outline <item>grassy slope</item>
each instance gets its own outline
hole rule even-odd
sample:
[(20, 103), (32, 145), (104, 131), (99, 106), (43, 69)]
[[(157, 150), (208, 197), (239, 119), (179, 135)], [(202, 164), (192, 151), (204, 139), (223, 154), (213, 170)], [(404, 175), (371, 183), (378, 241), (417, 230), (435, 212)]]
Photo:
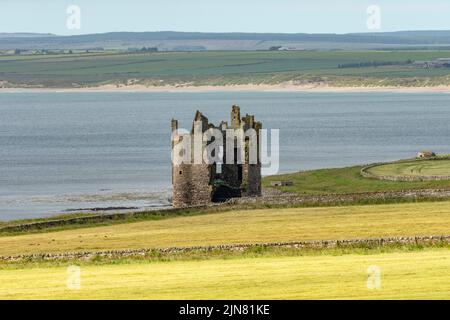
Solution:
[(382, 165), (370, 168), (368, 171), (373, 174), (380, 176), (382, 175), (397, 176), (450, 176), (450, 160), (443, 160), (439, 161), (419, 161), (395, 163)]
[(338, 65), (347, 63), (418, 60), (431, 60), (437, 58), (450, 56), (450, 51), (335, 51), (331, 52), (309, 51), (286, 52), (247, 51), (243, 52), (216, 52), (125, 54), (110, 53), (98, 54), (83, 54), (44, 56), (0, 56), (0, 80), (9, 80), (13, 83), (52, 86), (92, 85), (110, 81), (119, 82), (128, 79), (146, 79), (145, 83), (160, 85), (160, 79), (169, 84), (191, 82), (197, 85), (220, 85), (250, 83), (277, 83), (290, 80), (325, 80), (335, 85), (435, 85), (439, 83), (450, 83), (447, 69), (432, 69), (412, 68), (403, 66), (352, 68), (339, 69)]
[[(3, 270), (0, 273), (0, 299), (180, 299), (365, 299), (448, 299), (450, 295), (450, 279), (448, 273), (450, 266), (450, 251), (446, 249), (426, 249), (421, 251), (364, 255), (281, 257), (235, 258), (227, 260), (182, 261), (149, 263), (141, 262), (113, 265), (87, 265), (81, 267), (81, 290), (67, 290), (67, 267), (45, 267)], [(379, 266), (381, 270), (381, 289), (367, 289), (368, 266)]]
[(254, 243), (309, 240), (366, 238), (377, 237), (428, 235), (445, 235), (449, 233), (450, 219), (450, 202), (437, 202), (435, 203), (419, 203), (388, 205), (312, 208), (271, 209), (238, 211), (197, 216), (175, 218), (157, 221), (147, 221), (44, 233), (0, 237), (0, 255), (9, 255), (44, 252), (53, 252), (140, 248), (229, 244), (236, 243)]
[(293, 186), (279, 188), (284, 191), (295, 192), (303, 194), (352, 193), (395, 191), (418, 189), (439, 188), (447, 189), (450, 188), (450, 181), (406, 182), (383, 181), (375, 179), (370, 179), (362, 177), (360, 173), (362, 166), (354, 166), (354, 167), (330, 169), (325, 169), (274, 176), (268, 177), (264, 179), (263, 184), (265, 187), (269, 187), (271, 181), (284, 180), (290, 180), (294, 182)]
[[(294, 182), (294, 185), (290, 187), (278, 187), (276, 188), (285, 191), (308, 195), (356, 193), (394, 191), (399, 191), (419, 189), (450, 189), (450, 181), (399, 182), (387, 181), (383, 181), (376, 179), (370, 179), (362, 177), (360, 173), (362, 166), (356, 166), (352, 167), (324, 169), (273, 176), (263, 178), (263, 186), (270, 189), (270, 182), (278, 180), (290, 180)], [(197, 208), (180, 210), (179, 212), (152, 211), (144, 215), (131, 215), (116, 219), (82, 223), (75, 225), (52, 227), (52, 229), (70, 229), (96, 225), (106, 225), (147, 220), (158, 220), (170, 218), (177, 216), (187, 216), (198, 215), (220, 211), (227, 211), (231, 209), (217, 207), (213, 209), (201, 209)], [(0, 221), (0, 228), (4, 227), (20, 225), (30, 223), (43, 222), (51, 220), (65, 220), (73, 218), (91, 216), (95, 216), (98, 214), (88, 213), (70, 213), (56, 216), (32, 219), (11, 221)], [(254, 206), (247, 205), (244, 209), (255, 209), (262, 207), (257, 204)], [(367, 204), (366, 200), (358, 204)], [(378, 204), (387, 202), (375, 202)], [(412, 200), (408, 200), (404, 202), (409, 202)]]

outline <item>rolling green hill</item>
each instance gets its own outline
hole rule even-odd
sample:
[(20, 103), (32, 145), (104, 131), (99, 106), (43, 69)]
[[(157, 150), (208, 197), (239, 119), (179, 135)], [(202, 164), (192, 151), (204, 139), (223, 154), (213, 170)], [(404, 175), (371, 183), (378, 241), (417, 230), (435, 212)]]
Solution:
[[(269, 188), (272, 181), (286, 180), (294, 182), (292, 186), (276, 187), (280, 190), (290, 192), (309, 195), (332, 194), (364, 193), (377, 192), (391, 192), (408, 190), (431, 189), (450, 189), (450, 180), (422, 181), (391, 181), (366, 178), (361, 175), (361, 170), (365, 166), (352, 166), (354, 167), (322, 169), (293, 173), (267, 177), (263, 178), (263, 185)], [(447, 166), (443, 162), (443, 169), (438, 160), (434, 173), (441, 173), (446, 175)], [(426, 161), (413, 161), (414, 164), (419, 165)], [(391, 168), (392, 164), (385, 164), (387, 169)], [(394, 168), (399, 164), (393, 164)], [(429, 165), (434, 164), (429, 161)]]
[(24, 33), (12, 34), (0, 33), (0, 49), (83, 49), (95, 47), (103, 47), (107, 49), (125, 49), (129, 47), (156, 46), (165, 50), (174, 50), (179, 45), (195, 47), (199, 46), (207, 50), (266, 50), (275, 45), (291, 47), (298, 49), (366, 49), (370, 48), (397, 47), (401, 48), (446, 46), (450, 45), (450, 31), (443, 30), (439, 31), (411, 31), (343, 34), (271, 33), (213, 33), (164, 31), (158, 32), (118, 32), (65, 36), (60, 36), (49, 34), (28, 34)]
[[(114, 52), (94, 53), (80, 53), (53, 55), (12, 55), (0, 56), (0, 85), (7, 87), (33, 86), (38, 87), (74, 87), (95, 86), (101, 84), (140, 84), (152, 86), (188, 84), (196, 86), (205, 85), (268, 84), (277, 84), (290, 81), (295, 84), (324, 83), (335, 86), (431, 86), (441, 84), (450, 84), (449, 68), (421, 68), (405, 62), (412, 61), (425, 61), (450, 57), (450, 51), (273, 51), (237, 51), (235, 52), (202, 52), (118, 53)], [(390, 62), (395, 64), (389, 65), (341, 68), (340, 65), (374, 63), (382, 63)]]

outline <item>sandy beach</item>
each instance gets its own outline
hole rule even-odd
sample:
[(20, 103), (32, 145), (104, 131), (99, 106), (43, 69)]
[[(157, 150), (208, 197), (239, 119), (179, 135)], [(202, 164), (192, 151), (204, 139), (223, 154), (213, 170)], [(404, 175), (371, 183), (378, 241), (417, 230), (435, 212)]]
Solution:
[(215, 86), (192, 86), (186, 85), (156, 86), (134, 85), (105, 85), (92, 87), (78, 88), (0, 88), (0, 93), (41, 92), (48, 92), (52, 93), (61, 92), (218, 92), (216, 91), (225, 92), (314, 92), (347, 93), (370, 92), (387, 92), (410, 93), (450, 93), (450, 86), (446, 85), (442, 86), (416, 87), (351, 87), (338, 87), (319, 84), (315, 85), (297, 85), (286, 83), (288, 84), (266, 85), (257, 85), (253, 84), (239, 85)]

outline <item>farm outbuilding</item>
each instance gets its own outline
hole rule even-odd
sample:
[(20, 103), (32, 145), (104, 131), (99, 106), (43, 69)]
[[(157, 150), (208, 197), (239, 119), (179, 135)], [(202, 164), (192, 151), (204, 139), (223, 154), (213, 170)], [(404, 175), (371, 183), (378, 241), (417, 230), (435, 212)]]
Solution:
[(436, 157), (436, 154), (434, 152), (430, 151), (420, 151), (417, 156), (419, 158), (429, 158)]

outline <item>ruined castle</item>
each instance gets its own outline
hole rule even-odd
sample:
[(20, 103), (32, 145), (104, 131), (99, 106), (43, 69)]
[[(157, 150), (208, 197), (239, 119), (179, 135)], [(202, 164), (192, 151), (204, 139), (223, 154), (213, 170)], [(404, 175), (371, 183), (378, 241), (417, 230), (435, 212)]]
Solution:
[[(213, 152), (216, 160), (212, 163), (200, 163), (193, 161), (189, 163), (172, 162), (173, 203), (173, 207), (182, 207), (206, 205), (215, 202), (222, 202), (234, 197), (251, 196), (261, 196), (261, 190), (260, 130), (262, 126), (260, 122), (255, 122), (253, 114), (241, 118), (239, 106), (233, 106), (231, 113), (231, 125), (223, 121), (216, 127), (200, 112), (196, 111), (191, 131), (179, 134), (178, 120), (172, 119), (172, 141), (173, 157), (187, 156), (184, 152), (175, 152), (177, 144), (188, 141), (189, 151), (193, 151), (196, 128), (202, 133), (209, 132), (213, 129), (222, 134), (224, 138), (220, 143), (220, 153), (214, 154), (217, 150)], [(214, 140), (202, 139), (200, 148), (203, 153)], [(244, 135), (230, 136), (235, 132), (255, 132), (254, 136)], [(193, 152), (189, 153), (188, 160), (193, 160)], [(231, 149), (227, 141), (233, 141)], [(229, 158), (234, 160), (231, 164)], [(229, 155), (230, 151), (234, 154)]]

